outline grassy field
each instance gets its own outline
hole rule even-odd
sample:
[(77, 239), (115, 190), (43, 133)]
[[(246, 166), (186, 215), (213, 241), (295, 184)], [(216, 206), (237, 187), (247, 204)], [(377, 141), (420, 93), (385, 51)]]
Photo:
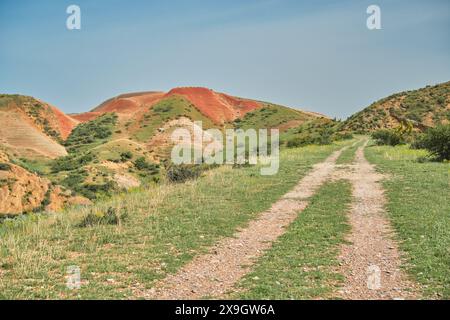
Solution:
[[(150, 288), (154, 280), (162, 278), (169, 272), (175, 272), (195, 255), (202, 252), (221, 237), (231, 236), (239, 226), (243, 226), (258, 213), (269, 208), (272, 203), (296, 184), (299, 179), (307, 173), (313, 164), (323, 160), (332, 152), (348, 142), (325, 146), (314, 146), (282, 151), (279, 174), (272, 176), (260, 176), (258, 167), (246, 167), (238, 169), (223, 167), (208, 172), (200, 179), (183, 184), (159, 185), (147, 190), (139, 190), (115, 197), (111, 201), (99, 203), (91, 208), (74, 208), (61, 214), (33, 215), (13, 221), (5, 221), (0, 227), (0, 299), (32, 298), (134, 298), (134, 289)], [(88, 227), (79, 226), (88, 213), (101, 216), (111, 207), (127, 216), (116, 225), (99, 224)], [(81, 268), (82, 287), (78, 290), (68, 290), (65, 285), (66, 267), (76, 265)]]
[(240, 292), (236, 297), (246, 299), (300, 299), (331, 298), (336, 287), (341, 283), (342, 277), (333, 271), (338, 263), (336, 259), (339, 252), (339, 244), (343, 242), (345, 234), (349, 231), (346, 215), (351, 199), (350, 183), (342, 181), (325, 184), (311, 200), (310, 204), (289, 227), (286, 233), (279, 238), (272, 247), (258, 262), (255, 270), (247, 275), (239, 284)]
[(366, 149), (366, 155), (369, 161), (377, 165), (380, 171), (389, 175), (390, 179), (384, 182), (388, 199), (387, 209), (391, 221), (397, 232), (401, 247), (406, 254), (407, 264), (406, 268), (423, 287), (425, 297), (450, 299), (450, 223), (449, 178), (450, 164), (431, 162), (420, 163), (417, 159), (426, 155), (426, 151), (412, 150), (405, 146), (390, 147), (384, 146), (373, 146)]

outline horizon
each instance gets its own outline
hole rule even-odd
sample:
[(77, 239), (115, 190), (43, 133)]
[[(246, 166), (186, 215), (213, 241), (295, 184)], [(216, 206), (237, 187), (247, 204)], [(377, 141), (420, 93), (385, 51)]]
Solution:
[[(137, 94), (135, 95), (148, 93), (157, 92), (167, 93), (173, 89), (180, 88), (204, 88), (209, 89), (215, 92), (220, 93), (228, 94), (233, 96), (232, 94), (225, 92), (221, 92), (217, 91), (212, 88), (203, 87), (195, 86), (184, 86), (180, 87), (174, 87), (166, 91), (160, 90), (139, 91), (131, 92), (123, 92), (108, 98), (104, 99), (100, 102), (87, 110), (82, 110), (79, 112), (64, 113), (70, 115), (75, 115), (93, 111), (93, 110), (109, 100), (117, 98), (124, 95)], [(332, 116), (310, 109), (300, 108), (293, 106), (284, 105), (282, 106), (297, 110), (316, 113), (324, 116), (329, 118), (333, 118)], [(364, 109), (377, 101), (395, 94), (400, 92), (393, 92), (377, 99), (368, 105), (363, 107), (359, 110), (345, 118), (336, 118), (339, 120), (344, 120), (350, 117), (356, 113)], [(405, 90), (404, 92), (418, 90), (430, 86), (439, 85), (450, 81), (447, 81), (439, 83), (429, 84), (419, 88), (413, 88)], [(281, 105), (275, 101), (264, 101), (259, 99), (255, 99), (250, 97), (235, 97), (240, 98), (258, 101), (272, 103), (276, 104)], [(16, 95), (14, 94), (29, 96), (36, 99), (43, 100), (37, 97), (19, 93), (4, 93), (0, 92), (0, 94), (7, 94)], [(48, 101), (43, 101), (61, 110), (58, 106), (54, 105)]]
[[(223, 3), (200, 1), (163, 3), (135, 1), (129, 6), (120, 1), (77, 2), (62, 1), (56, 5), (53, 1), (24, 2), (3, 1), (0, 5), (0, 39), (9, 45), (0, 48), (0, 92), (29, 95), (52, 104), (68, 114), (89, 111), (106, 100), (124, 93), (146, 91), (168, 91), (173, 88), (199, 86), (240, 97), (275, 103), (293, 108), (321, 113), (332, 118), (344, 119), (377, 100), (398, 92), (416, 89), (450, 81), (450, 43), (443, 41), (448, 35), (450, 3), (436, 0), (424, 4), (417, 1), (377, 2), (381, 9), (382, 30), (368, 30), (366, 26), (367, 8), (371, 1), (344, 1), (336, 4), (334, 0), (311, 4), (286, 1), (249, 1), (244, 4), (234, 1)], [(65, 25), (68, 15), (65, 10), (72, 3), (81, 7), (81, 30), (68, 30)]]

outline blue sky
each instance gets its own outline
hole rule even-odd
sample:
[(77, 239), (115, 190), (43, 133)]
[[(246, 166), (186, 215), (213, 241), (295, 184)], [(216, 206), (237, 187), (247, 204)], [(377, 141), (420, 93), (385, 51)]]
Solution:
[[(106, 99), (121, 93), (148, 90), (166, 90), (178, 86), (203, 86), (235, 95), (263, 100), (324, 113), (333, 117), (344, 118), (378, 99), (395, 92), (450, 80), (450, 0), (422, 1), (408, 0), (386, 1), (334, 1), (264, 0), (192, 1), (59, 0), (0, 0), (0, 92), (31, 95), (54, 104), (67, 113), (87, 111)], [(369, 31), (366, 26), (366, 9), (372, 3), (381, 7), (382, 30)], [(81, 6), (81, 30), (66, 30), (66, 9), (71, 3)]]

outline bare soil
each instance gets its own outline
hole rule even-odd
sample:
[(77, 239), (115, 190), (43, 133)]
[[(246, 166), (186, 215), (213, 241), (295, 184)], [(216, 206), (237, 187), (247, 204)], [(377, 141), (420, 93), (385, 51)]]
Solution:
[(394, 233), (385, 211), (386, 198), (380, 181), (386, 177), (376, 172), (375, 167), (364, 158), (364, 149), (367, 143), (358, 148), (354, 164), (337, 171), (334, 177), (336, 179), (349, 179), (353, 186), (353, 204), (348, 216), (352, 230), (347, 239), (348, 243), (343, 245), (341, 249), (339, 273), (345, 275), (345, 285), (339, 292), (339, 296), (344, 299), (414, 299), (418, 297), (416, 284), (409, 280), (401, 268), (402, 258)]

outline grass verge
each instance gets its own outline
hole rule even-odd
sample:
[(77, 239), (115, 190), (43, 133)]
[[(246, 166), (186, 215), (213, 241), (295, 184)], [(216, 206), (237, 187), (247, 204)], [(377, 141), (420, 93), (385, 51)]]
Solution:
[(406, 254), (407, 263), (406, 268), (423, 287), (424, 297), (450, 299), (450, 237), (449, 164), (433, 162), (418, 163), (418, 158), (423, 157), (427, 152), (419, 150), (412, 150), (405, 146), (390, 147), (386, 146), (373, 146), (366, 149), (366, 155), (369, 161), (377, 165), (378, 170), (389, 175), (390, 179), (385, 180), (384, 185), (388, 199), (387, 209), (392, 223), (397, 232), (401, 248)]
[(326, 183), (317, 194), (313, 196), (309, 205), (288, 228), (286, 233), (280, 237), (261, 259), (257, 264), (253, 272), (249, 273), (240, 283), (238, 287), (240, 292), (236, 297), (246, 299), (308, 299), (332, 297), (334, 290), (342, 280), (342, 276), (332, 271), (337, 265), (336, 257), (339, 253), (339, 245), (344, 241), (344, 237), (350, 228), (347, 222), (346, 214), (351, 200), (351, 188), (349, 183), (345, 181)]

